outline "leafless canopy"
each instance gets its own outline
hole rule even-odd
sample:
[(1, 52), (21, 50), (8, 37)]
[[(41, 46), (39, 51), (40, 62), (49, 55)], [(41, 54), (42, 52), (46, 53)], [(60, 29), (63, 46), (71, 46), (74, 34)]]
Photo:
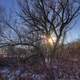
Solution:
[[(23, 22), (20, 24), (24, 26), (22, 27), (26, 26), (28, 30), (28, 32), (26, 31), (24, 32), (27, 32), (26, 35), (22, 36), (24, 35), (21, 36), (21, 34), (22, 32), (15, 29), (9, 24), (9, 22), (7, 23), (7, 27), (8, 26), (16, 32), (18, 37), (19, 37), (20, 41), (19, 42), (11, 43), (13, 44), (9, 43), (1, 46), (6, 46), (13, 45), (11, 46), (18, 45), (30, 45), (35, 46), (39, 45), (38, 41), (40, 40), (41, 36), (41, 35), (45, 35), (49, 37), (51, 34), (55, 34), (56, 38), (57, 38), (56, 43), (57, 44), (64, 33), (66, 31), (70, 28), (70, 24), (71, 24), (73, 20), (75, 20), (76, 17), (79, 16), (80, 10), (80, 1), (78, 0), (17, 0), (18, 4), (19, 4), (20, 12), (17, 12), (17, 13), (21, 20), (18, 21)], [(37, 42), (38, 44), (35, 43)]]
[(56, 35), (57, 40), (58, 42), (64, 32), (68, 30), (70, 27), (70, 22), (71, 24), (73, 20), (79, 15), (80, 11), (80, 4), (79, 0), (24, 0), (22, 1), (18, 0), (19, 6), (20, 4), (21, 14), (18, 15), (24, 20), (23, 23), (31, 30), (31, 34), (32, 32), (39, 33), (38, 36), (44, 34), (48, 36), (50, 36), (52, 33)]

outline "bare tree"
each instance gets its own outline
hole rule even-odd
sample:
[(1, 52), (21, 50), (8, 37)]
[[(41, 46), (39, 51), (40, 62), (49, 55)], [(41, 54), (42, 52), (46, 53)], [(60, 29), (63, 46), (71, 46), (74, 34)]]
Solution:
[[(56, 42), (54, 43), (53, 48), (50, 53), (51, 53), (50, 56), (54, 55), (54, 53), (56, 49), (59, 44), (60, 41), (62, 37), (65, 37), (62, 35), (65, 35), (65, 32), (71, 27), (70, 24), (72, 24), (76, 17), (77, 18), (79, 16), (80, 10), (80, 4), (79, 0), (22, 0), (24, 1), (18, 0), (18, 3), (20, 7), (20, 11), (21, 9), (20, 13), (17, 13), (23, 21), (22, 20), (22, 24), (24, 24), (29, 30), (30, 31), (27, 37), (28, 41), (29, 39), (29, 44), (31, 45), (34, 45), (38, 47), (42, 45), (40, 45), (41, 41), (40, 43), (41, 39), (41, 38), (44, 34), (47, 38), (50, 38), (52, 34), (54, 34), (56, 38)], [(49, 69), (50, 73), (50, 80), (53, 80), (54, 78), (53, 76), (52, 78), (53, 74), (52, 67)], [(30, 40), (32, 43), (30, 44)]]
[[(23, 22), (22, 23), (17, 25), (18, 26), (14, 25), (13, 25), (9, 23), (11, 21), (5, 21), (6, 26), (13, 30), (16, 35), (17, 35), (15, 39), (17, 38), (19, 40), (17, 41), (11, 39), (10, 42), (3, 44), (1, 44), (1, 47), (6, 46), (13, 45), (11, 46), (20, 45), (26, 45), (35, 47), (39, 47), (41, 42), (41, 36), (45, 35), (48, 38), (50, 38), (52, 34), (54, 34), (56, 39), (55, 45), (53, 42), (54, 46), (53, 44), (53, 53), (55, 49), (56, 51), (56, 48), (59, 43), (59, 42), (63, 36), (64, 33), (71, 27), (70, 24), (72, 24), (74, 19), (79, 15), (80, 11), (80, 4), (79, 0), (64, 0), (66, 1), (60, 0), (34, 0), (36, 1), (32, 0), (24, 0), (22, 1), (18, 0), (19, 7), (20, 9), (20, 13), (16, 13), (20, 16), (19, 21), (19, 22)], [(21, 19), (23, 20), (20, 20)]]
[[(16, 35), (14, 39), (12, 39), (8, 34), (6, 38), (9, 41), (7, 42), (5, 41), (0, 43), (0, 47), (9, 46), (24, 45), (29, 46), (31, 47), (29, 48), (34, 47), (36, 48), (36, 52), (38, 53), (42, 53), (43, 52), (48, 50), (45, 50), (41, 52), (40, 52), (43, 46), (41, 45), (42, 43), (42, 36), (45, 36), (46, 38), (50, 38), (52, 34), (54, 34), (56, 39), (55, 43), (53, 43), (52, 49), (49, 50), (51, 54), (50, 55), (49, 57), (53, 56), (55, 51), (57, 47), (60, 43), (59, 43), (64, 36), (66, 31), (71, 28), (70, 24), (72, 24), (76, 17), (77, 18), (79, 16), (80, 10), (80, 1), (78, 0), (24, 0), (20, 1), (22, 0), (17, 0), (19, 5), (20, 11), (21, 12), (17, 12), (17, 13), (20, 18), (19, 17), (19, 22), (21, 22), (21, 25), (20, 23), (16, 25), (10, 24), (8, 20), (4, 20), (5, 27), (6, 25), (8, 28), (7, 30), (11, 29), (17, 36)], [(54, 73), (52, 70), (51, 64), (52, 65), (50, 61), (50, 65), (48, 69), (49, 70), (48, 75), (50, 75), (48, 80), (53, 80), (53, 79), (55, 80)], [(43, 55), (43, 61), (45, 65), (46, 65), (46, 63)], [(3, 36), (3, 40), (5, 38), (4, 34)], [(49, 44), (47, 47), (48, 47), (47, 49), (49, 48)]]
[[(64, 0), (66, 1), (62, 0), (48, 0), (50, 1), (46, 0), (24, 0), (22, 1), (18, 0), (19, 5), (21, 10), (21, 14), (18, 13), (18, 14), (23, 20), (22, 22), (28, 27), (31, 32), (29, 33), (33, 36), (29, 36), (28, 38), (34, 41), (33, 39), (35, 39), (36, 42), (41, 39), (42, 34), (43, 35), (47, 36), (48, 39), (51, 35), (52, 34), (54, 34), (56, 37), (56, 41), (53, 47), (54, 49), (52, 50), (56, 50), (57, 44), (58, 46), (60, 39), (61, 41), (61, 37), (63, 37), (63, 34), (70, 28), (70, 24), (74, 23), (73, 22), (74, 19), (75, 21), (75, 17), (76, 19), (78, 15), (79, 17), (80, 9), (80, 4), (79, 0)], [(36, 38), (33, 38), (34, 37)]]
[[(56, 39), (55, 45), (53, 47), (55, 48), (59, 42), (63, 34), (70, 28), (70, 24), (72, 24), (73, 20), (75, 20), (79, 14), (80, 12), (80, 4), (79, 0), (64, 0), (66, 1), (60, 0), (34, 0), (36, 1), (30, 0), (24, 0), (22, 1), (18, 0), (19, 7), (20, 9), (20, 13), (16, 13), (20, 16), (19, 21), (19, 22), (23, 22), (22, 23), (17, 25), (13, 25), (9, 23), (10, 21), (11, 20), (6, 20), (4, 21), (7, 26), (8, 27), (13, 30), (16, 34), (18, 38), (19, 41), (17, 41), (11, 44), (12, 43), (5, 44), (7, 45), (3, 45), (0, 47), (4, 46), (8, 46), (11, 45), (15, 46), (16, 45), (30, 45), (34, 46), (34, 47), (38, 45), (39, 46), (39, 40), (41, 40), (41, 36), (44, 35), (48, 38), (53, 34), (55, 35)], [(18, 23), (14, 23), (17, 21), (11, 23), (17, 24)], [(38, 44), (36, 44), (37, 42)], [(20, 20), (21, 19), (23, 20)]]

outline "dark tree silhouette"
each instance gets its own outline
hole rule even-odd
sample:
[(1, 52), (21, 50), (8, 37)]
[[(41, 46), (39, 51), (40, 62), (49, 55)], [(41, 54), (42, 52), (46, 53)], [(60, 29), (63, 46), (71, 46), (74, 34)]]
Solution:
[(57, 40), (56, 41), (54, 47), (53, 45), (53, 50), (56, 50), (56, 48), (59, 43), (59, 42), (65, 33), (66, 32), (71, 28), (70, 24), (72, 24), (75, 19), (75, 17), (76, 19), (78, 15), (79, 17), (80, 9), (80, 4), (79, 0), (48, 0), (50, 1), (46, 0), (24, 0), (22, 1), (18, 0), (18, 3), (20, 7), (21, 13), (17, 13), (23, 21), (22, 20), (23, 24), (27, 26), (31, 32), (29, 33), (32, 35), (27, 38), (32, 41), (33, 41), (33, 45), (37, 45), (34, 43), (39, 41), (37, 40), (40, 40), (42, 35), (48, 36), (46, 37), (48, 38), (52, 35), (50, 34), (54, 34)]

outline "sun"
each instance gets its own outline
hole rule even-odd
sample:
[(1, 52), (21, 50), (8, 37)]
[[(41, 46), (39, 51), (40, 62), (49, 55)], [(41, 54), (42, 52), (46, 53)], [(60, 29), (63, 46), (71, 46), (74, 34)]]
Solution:
[(49, 37), (48, 42), (50, 45), (53, 45), (53, 41), (51, 37), (50, 39)]
[(54, 44), (56, 41), (56, 37), (52, 36), (51, 35), (48, 39), (48, 43), (51, 45), (55, 45)]
[(52, 35), (47, 37), (48, 36), (44, 35), (42, 37), (42, 44), (46, 44), (47, 45), (48, 44), (52, 46), (53, 46), (56, 41), (56, 37)]

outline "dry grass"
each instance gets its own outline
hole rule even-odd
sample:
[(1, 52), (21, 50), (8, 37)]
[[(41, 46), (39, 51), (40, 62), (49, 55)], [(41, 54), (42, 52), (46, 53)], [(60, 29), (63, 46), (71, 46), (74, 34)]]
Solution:
[[(53, 61), (52, 66), (49, 67), (53, 67), (50, 69), (54, 72), (55, 80), (80, 80), (80, 43), (73, 43), (71, 44), (67, 44), (69, 45), (62, 47), (64, 48), (59, 48), (56, 52), (57, 56), (56, 54), (55, 58), (53, 58)], [(26, 75), (24, 73), (26, 73), (26, 69), (27, 70), (29, 71), (28, 75), (30, 76), (27, 76), (27, 73), (26, 76), (22, 77), (18, 77), (18, 80), (24, 80), (22, 79), (27, 80), (32, 80), (33, 73), (34, 75), (35, 80), (50, 80), (49, 68), (46, 67), (45, 64), (40, 63), (36, 63), (36, 60), (35, 63), (34, 63), (30, 65), (24, 64), (25, 66), (25, 70), (26, 68), (25, 72), (21, 74), (22, 75)], [(39, 61), (39, 62), (43, 60), (40, 60), (42, 59), (36, 58), (37, 62)], [(23, 64), (19, 66), (18, 67), (24, 66), (23, 65)], [(16, 76), (16, 73), (15, 74)]]

